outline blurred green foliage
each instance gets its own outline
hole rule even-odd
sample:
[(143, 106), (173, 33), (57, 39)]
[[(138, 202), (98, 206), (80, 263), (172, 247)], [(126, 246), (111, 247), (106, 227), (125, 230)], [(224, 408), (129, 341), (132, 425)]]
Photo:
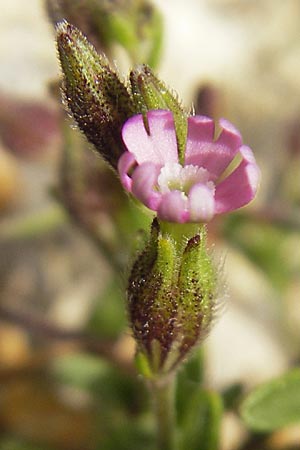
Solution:
[[(223, 231), (225, 238), (235, 247), (244, 253), (256, 266), (261, 268), (269, 279), (273, 286), (279, 290), (284, 289), (289, 283), (292, 277), (300, 273), (300, 257), (296, 262), (292, 251), (299, 252), (296, 245), (297, 241), (300, 242), (300, 232), (294, 229), (289, 226), (274, 222), (258, 220), (242, 213), (235, 213), (225, 219)], [(295, 242), (295, 247), (292, 243)]]
[(241, 415), (247, 426), (256, 431), (271, 431), (296, 423), (300, 423), (300, 369), (294, 369), (281, 376), (262, 385), (252, 391), (245, 399), (241, 406)]

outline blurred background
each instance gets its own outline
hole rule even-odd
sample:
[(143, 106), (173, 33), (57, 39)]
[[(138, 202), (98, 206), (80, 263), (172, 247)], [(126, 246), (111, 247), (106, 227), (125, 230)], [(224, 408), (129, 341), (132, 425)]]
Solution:
[[(71, 128), (60, 102), (58, 84), (60, 73), (55, 44), (54, 28), (47, 14), (46, 2), (42, 0), (0, 0), (0, 384), (0, 450), (27, 450), (132, 449), (128, 435), (136, 432), (137, 448), (147, 448), (148, 424), (141, 412), (146, 398), (142, 383), (136, 378), (132, 364), (134, 345), (126, 325), (126, 314), (122, 292), (125, 282), (125, 270), (131, 239), (146, 222), (138, 218), (119, 188), (118, 180), (106, 171), (92, 152), (82, 155), (81, 149), (88, 147), (78, 131)], [(225, 294), (216, 325), (204, 345), (204, 363), (205, 383), (213, 389), (224, 390), (237, 383), (246, 390), (298, 364), (300, 355), (300, 36), (300, 1), (296, 0), (156, 0), (152, 2), (161, 15), (163, 31), (160, 58), (154, 70), (195, 113), (228, 118), (241, 131), (245, 143), (253, 149), (262, 171), (261, 187), (257, 199), (250, 206), (230, 216), (215, 219), (208, 230), (215, 257), (221, 256)], [(235, 413), (224, 415), (222, 450), (242, 449), (248, 433)], [(121, 44), (116, 41), (111, 44), (109, 56), (124, 78), (132, 62)], [(275, 436), (271, 448), (285, 448), (282, 439), (289, 439), (292, 434)], [(73, 171), (69, 174), (70, 159), (66, 159), (66, 148), (76, 148), (79, 165), (70, 154)], [(292, 435), (300, 449), (300, 429)], [(84, 177), (76, 171), (84, 159)], [(120, 434), (111, 441), (111, 433), (117, 429)], [(82, 187), (74, 192), (73, 179)], [(111, 251), (117, 256), (110, 260)]]

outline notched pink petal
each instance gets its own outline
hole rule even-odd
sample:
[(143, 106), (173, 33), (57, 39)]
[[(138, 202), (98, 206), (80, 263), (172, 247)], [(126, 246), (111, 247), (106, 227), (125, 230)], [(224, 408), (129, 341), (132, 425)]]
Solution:
[(135, 169), (132, 175), (132, 193), (143, 203), (150, 209), (156, 211), (161, 199), (162, 194), (155, 190), (155, 186), (157, 183), (157, 179), (160, 172), (160, 166), (157, 165), (150, 162), (145, 162), (139, 166)]
[(241, 137), (239, 133), (231, 123), (223, 119), (220, 120), (220, 125), (222, 129), (220, 136), (216, 142), (213, 140), (214, 128), (214, 124), (212, 120), (208, 118), (203, 118), (203, 116), (195, 116), (188, 119), (188, 130), (185, 160), (185, 165), (190, 164), (205, 168), (210, 172), (212, 180), (216, 180), (224, 171), (231, 162), (238, 151), (241, 141)]
[(182, 192), (177, 190), (173, 190), (163, 195), (157, 211), (159, 218), (165, 221), (181, 223), (189, 222), (188, 202), (187, 198)]
[[(202, 116), (196, 116), (188, 118), (188, 131), (185, 158), (185, 166), (190, 165), (201, 167), (207, 170), (209, 174), (209, 180), (214, 182), (216, 186), (204, 183), (201, 179), (185, 179), (186, 172), (182, 171), (178, 174), (172, 174), (172, 184), (178, 187), (164, 193), (159, 191), (158, 178), (163, 166), (172, 163), (178, 163), (177, 144), (173, 116), (170, 111), (160, 110), (152, 110), (147, 113), (147, 125), (146, 129), (142, 115), (138, 115), (131, 118), (125, 123), (122, 132), (124, 142), (128, 150), (121, 157), (118, 164), (118, 169), (123, 186), (149, 208), (156, 212), (160, 218), (167, 221), (180, 223), (191, 222), (209, 222), (215, 214), (229, 212), (245, 205), (253, 199), (257, 191), (260, 177), (260, 172), (250, 148), (242, 145), (242, 140), (240, 134), (232, 124), (224, 119), (220, 120), (221, 133), (215, 142), (214, 137), (214, 123), (212, 119)], [(238, 167), (226, 178), (217, 185), (217, 181), (234, 158), (238, 152), (243, 157)], [(188, 183), (192, 184), (188, 195), (178, 189), (186, 190), (183, 186)]]
[(224, 119), (220, 119), (219, 124), (222, 130), (216, 142), (218, 144), (230, 148), (233, 154), (237, 154), (236, 153), (241, 146), (242, 144), (242, 138), (239, 132), (234, 126), (232, 123)]
[(127, 152), (124, 152), (121, 156), (118, 162), (118, 171), (120, 176), (121, 182), (125, 189), (130, 192), (131, 191), (132, 181), (128, 173), (134, 166), (136, 162), (135, 156), (131, 153)]
[(190, 190), (188, 197), (189, 201), (190, 221), (193, 222), (208, 222), (213, 218), (214, 214), (215, 206), (214, 195), (214, 191), (207, 186), (199, 183), (193, 186)]
[(177, 143), (173, 116), (171, 112), (166, 110), (152, 110), (147, 113), (147, 117), (150, 135), (145, 128), (143, 117), (141, 114), (129, 118), (124, 125), (122, 131), (122, 137), (128, 151), (134, 154), (137, 162), (141, 164), (148, 161), (162, 165), (168, 162), (178, 162)]
[(207, 117), (203, 116), (193, 116), (188, 118), (188, 129), (186, 146), (185, 157), (185, 165), (197, 165), (200, 167), (205, 167), (204, 163), (207, 158), (207, 153), (213, 140), (214, 132), (214, 124), (213, 120)]
[(208, 141), (208, 142), (213, 140), (215, 127), (214, 122), (211, 118), (204, 116), (197, 115), (199, 116), (192, 116), (188, 118), (188, 138), (192, 141)]
[(242, 146), (240, 150), (243, 159), (237, 168), (225, 179), (216, 187), (215, 202), (215, 213), (218, 214), (232, 211), (241, 207), (249, 203), (255, 196), (259, 185), (260, 177), (260, 171), (257, 165), (253, 154), (250, 148), (246, 146)]

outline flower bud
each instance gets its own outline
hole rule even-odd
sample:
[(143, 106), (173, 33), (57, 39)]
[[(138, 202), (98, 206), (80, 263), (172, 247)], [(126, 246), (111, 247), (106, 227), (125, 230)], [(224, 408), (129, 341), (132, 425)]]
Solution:
[(137, 113), (142, 113), (145, 121), (145, 127), (147, 127), (147, 122), (146, 115), (147, 111), (159, 109), (170, 110), (173, 114), (175, 126), (178, 149), (179, 162), (183, 162), (187, 135), (187, 120), (188, 114), (182, 106), (176, 95), (169, 90), (164, 83), (155, 76), (150, 68), (146, 65), (140, 65), (130, 72), (130, 80), (132, 93)]
[(120, 80), (117, 74), (112, 69), (104, 56), (97, 54), (94, 48), (81, 33), (78, 29), (64, 21), (57, 25), (57, 45), (64, 78), (63, 86), (64, 100), (70, 112), (80, 129), (91, 143), (95, 146), (97, 150), (115, 169), (119, 158), (123, 151), (123, 145), (121, 137), (121, 129), (124, 123), (134, 112), (133, 103), (125, 85)]
[(215, 268), (206, 249), (206, 236), (203, 228), (199, 233), (188, 240), (182, 235), (178, 242), (178, 235), (170, 233), (170, 225), (166, 233), (154, 218), (150, 239), (144, 250), (139, 256), (133, 266), (129, 280), (127, 295), (130, 320), (134, 336), (137, 342), (139, 360), (147, 361), (151, 376), (166, 374), (175, 369), (195, 345), (205, 337), (211, 324), (215, 307), (216, 289), (216, 273)]

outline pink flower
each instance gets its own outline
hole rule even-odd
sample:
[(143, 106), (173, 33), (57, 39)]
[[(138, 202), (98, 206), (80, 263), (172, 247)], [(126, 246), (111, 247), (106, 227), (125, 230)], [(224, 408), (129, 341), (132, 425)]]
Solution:
[[(230, 122), (223, 119), (219, 121), (221, 132), (218, 138), (214, 139), (215, 128), (213, 120), (204, 116), (192, 116), (188, 118), (188, 130), (184, 161), (183, 165), (179, 164), (176, 136), (172, 112), (165, 110), (153, 110), (148, 112), (147, 116), (150, 133), (148, 134), (145, 128), (143, 118), (141, 114), (131, 117), (124, 125), (122, 131), (123, 140), (128, 150), (119, 158), (118, 169), (123, 186), (150, 209), (157, 212), (158, 217), (165, 221), (182, 223), (189, 222), (209, 222), (215, 214), (226, 213), (246, 205), (254, 198), (259, 184), (260, 172), (250, 148), (242, 144), (241, 135)], [(239, 157), (239, 165), (230, 171), (228, 166)]]

